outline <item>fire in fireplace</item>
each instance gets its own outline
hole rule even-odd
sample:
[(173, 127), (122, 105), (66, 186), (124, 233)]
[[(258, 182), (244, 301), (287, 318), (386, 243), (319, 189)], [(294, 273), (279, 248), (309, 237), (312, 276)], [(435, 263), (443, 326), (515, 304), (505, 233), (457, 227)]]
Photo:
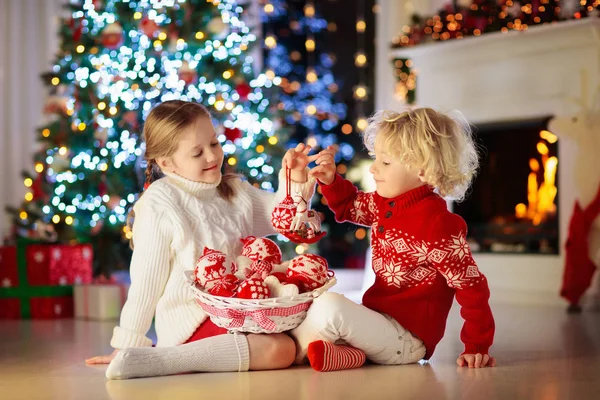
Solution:
[(474, 127), (475, 138), (479, 147), (481, 160), (479, 173), (466, 200), (460, 203), (454, 203), (453, 211), (465, 218), (469, 230), (468, 239), (473, 252), (558, 254), (558, 217), (557, 212), (558, 190), (556, 178), (558, 169), (557, 151), (558, 147), (557, 137), (546, 129), (549, 118), (539, 120), (487, 124)]

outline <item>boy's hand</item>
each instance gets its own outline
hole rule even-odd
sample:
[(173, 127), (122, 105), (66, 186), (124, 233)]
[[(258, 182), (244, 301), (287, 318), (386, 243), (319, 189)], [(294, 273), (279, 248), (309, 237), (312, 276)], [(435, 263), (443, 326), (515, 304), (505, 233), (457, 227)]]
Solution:
[(321, 152), (314, 156), (310, 157), (310, 161), (316, 160), (317, 166), (311, 169), (309, 173), (321, 182), (326, 185), (332, 184), (335, 178), (336, 170), (336, 165), (334, 159), (335, 154), (336, 150), (333, 146), (329, 146), (329, 147)]
[(487, 366), (490, 367), (496, 367), (496, 362), (495, 358), (490, 356), (487, 354), (482, 354), (478, 353), (476, 354), (464, 354), (458, 357), (457, 361), (457, 365), (460, 367), (468, 366), (470, 368), (482, 368)]
[(305, 169), (312, 160), (308, 155), (311, 150), (310, 146), (300, 143), (293, 149), (288, 150), (284, 156), (282, 162), (282, 167), (288, 167), (292, 173), (291, 179), (297, 182), (307, 182), (307, 177), (304, 171)]
[(100, 356), (93, 357), (85, 360), (86, 364), (90, 365), (99, 364), (109, 364), (119, 352), (119, 349), (115, 349), (112, 354), (108, 355)]

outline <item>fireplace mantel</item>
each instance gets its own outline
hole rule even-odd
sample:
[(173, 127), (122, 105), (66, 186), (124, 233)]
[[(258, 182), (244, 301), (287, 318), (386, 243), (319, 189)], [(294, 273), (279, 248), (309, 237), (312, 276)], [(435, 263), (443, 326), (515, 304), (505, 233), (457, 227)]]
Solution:
[[(585, 75), (589, 105), (600, 83), (600, 19), (584, 19), (530, 27), (527, 31), (485, 34), (481, 36), (384, 51), (385, 45), (378, 41), (378, 61), (376, 79), (377, 95), (376, 108), (402, 109), (405, 105), (399, 102), (392, 92), (395, 82), (391, 61), (396, 58), (411, 58), (417, 73), (416, 106), (427, 106), (443, 111), (460, 110), (469, 121), (476, 124), (538, 118), (546, 116), (572, 116), (581, 110), (569, 99), (581, 97), (581, 77)], [(488, 277), (493, 296), (500, 296), (512, 301), (564, 304), (558, 295), (561, 283), (564, 261), (564, 250), (558, 255), (532, 255), (476, 254), (475, 259), (481, 269)], [(558, 194), (560, 243), (564, 244), (573, 205), (579, 195), (573, 180), (579, 150), (584, 152), (573, 141), (559, 135), (559, 152)], [(382, 10), (378, 15), (378, 35), (388, 43), (402, 28), (397, 17), (403, 13), (400, 8), (382, 3)], [(597, 176), (600, 171), (589, 171)]]
[(580, 88), (579, 79), (581, 70), (587, 69), (590, 87), (595, 88), (600, 82), (600, 19), (587, 18), (582, 20), (568, 21), (531, 27), (525, 31), (496, 32), (457, 40), (451, 40), (392, 50), (389, 54), (390, 58), (412, 58), (417, 74), (417, 105), (446, 110), (459, 109), (473, 123), (569, 114), (577, 111), (575, 106), (565, 101), (565, 97), (578, 97)]

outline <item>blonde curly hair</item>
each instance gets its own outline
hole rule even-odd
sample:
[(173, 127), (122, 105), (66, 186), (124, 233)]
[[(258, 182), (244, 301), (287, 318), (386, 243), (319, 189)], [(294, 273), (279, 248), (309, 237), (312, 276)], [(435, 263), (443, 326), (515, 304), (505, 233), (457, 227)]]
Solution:
[(407, 166), (423, 172), (424, 182), (438, 189), (440, 195), (458, 201), (463, 200), (478, 167), (478, 156), (469, 124), (460, 113), (454, 112), (452, 116), (441, 113), (429, 108), (419, 108), (400, 113), (393, 111), (385, 110), (375, 113), (369, 120), (369, 124), (363, 134), (363, 140), (366, 147), (369, 151), (374, 151), (375, 138), (381, 134), (384, 141), (382, 147), (390, 156), (395, 157)]

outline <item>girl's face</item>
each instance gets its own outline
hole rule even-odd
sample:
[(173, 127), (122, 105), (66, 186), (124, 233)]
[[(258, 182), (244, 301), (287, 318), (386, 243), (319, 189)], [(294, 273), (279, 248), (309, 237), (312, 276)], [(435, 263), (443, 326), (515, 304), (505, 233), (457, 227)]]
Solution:
[(376, 190), (379, 195), (385, 198), (394, 198), (404, 193), (423, 185), (423, 183), (419, 175), (419, 171), (413, 169), (400, 162), (396, 157), (392, 157), (383, 147), (384, 141), (380, 134), (375, 138), (374, 149), (374, 153), (370, 153), (374, 157), (374, 161), (369, 170), (370, 170), (376, 183)]
[(159, 166), (165, 171), (177, 174), (191, 181), (207, 183), (218, 183), (221, 178), (221, 169), (224, 157), (224, 153), (211, 121), (209, 117), (199, 117), (196, 121), (185, 133), (178, 145), (177, 149), (171, 157), (158, 159)]

